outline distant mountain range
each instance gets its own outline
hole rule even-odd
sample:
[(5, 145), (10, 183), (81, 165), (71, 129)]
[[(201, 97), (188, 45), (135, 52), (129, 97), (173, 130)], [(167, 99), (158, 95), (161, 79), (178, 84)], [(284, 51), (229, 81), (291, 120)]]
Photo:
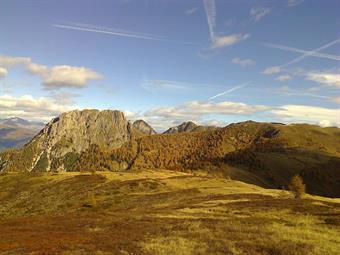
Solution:
[[(0, 172), (21, 171), (25, 172), (96, 171), (132, 171), (136, 169), (166, 169), (180, 171), (204, 171), (210, 174), (235, 179), (268, 188), (286, 188), (291, 177), (296, 174), (301, 175), (306, 183), (308, 193), (334, 197), (340, 197), (340, 129), (335, 127), (329, 128), (322, 128), (318, 126), (303, 124), (296, 124), (286, 125), (278, 123), (261, 123), (250, 121), (232, 124), (222, 128), (200, 127), (191, 122), (186, 122), (167, 131), (163, 134), (156, 134), (152, 127), (144, 121), (140, 120), (131, 124), (120, 111), (103, 110), (84, 110), (64, 113), (50, 122), (28, 143), (24, 147), (11, 151), (6, 151), (0, 154)], [(15, 120), (14, 123), (23, 122)]]
[(41, 128), (45, 126), (46, 125), (42, 122), (32, 121), (30, 121), (17, 117), (11, 117), (13, 118), (1, 119), (0, 120), (0, 124), (5, 125), (18, 127), (27, 128)]
[(11, 148), (15, 148), (19, 147), (23, 145), (29, 141), (43, 128), (45, 124), (41, 122), (34, 122), (28, 121), (24, 119), (16, 117), (12, 117), (14, 118), (2, 119), (0, 121), (0, 150)]

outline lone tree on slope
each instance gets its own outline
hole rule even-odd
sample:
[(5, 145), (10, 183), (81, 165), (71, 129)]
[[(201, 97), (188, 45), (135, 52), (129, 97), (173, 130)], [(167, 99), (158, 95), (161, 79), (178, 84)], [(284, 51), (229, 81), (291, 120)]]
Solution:
[(290, 191), (291, 191), (294, 196), (294, 198), (298, 199), (302, 198), (305, 193), (305, 183), (304, 185), (303, 180), (299, 175), (295, 175), (291, 180), (289, 186), (288, 186)]

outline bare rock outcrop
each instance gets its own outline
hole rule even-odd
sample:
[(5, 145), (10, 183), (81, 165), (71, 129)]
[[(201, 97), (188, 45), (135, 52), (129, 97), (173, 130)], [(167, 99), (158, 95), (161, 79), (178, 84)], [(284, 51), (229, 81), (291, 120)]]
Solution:
[(134, 128), (140, 132), (144, 134), (150, 135), (152, 134), (156, 134), (157, 132), (147, 123), (143, 120), (137, 120), (135, 121), (134, 121), (132, 125), (133, 127)]
[[(50, 121), (32, 140), (16, 153), (13, 157), (21, 157), (20, 161), (15, 159), (11, 162), (24, 162), (21, 167), (13, 166), (13, 168), (20, 169), (20, 171), (65, 171), (66, 166), (70, 161), (74, 160), (84, 151), (94, 144), (99, 146), (104, 149), (113, 149), (119, 147), (131, 139), (132, 131), (131, 125), (127, 120), (122, 112), (115, 110), (105, 110), (101, 111), (97, 110), (75, 110), (73, 111), (64, 113)], [(12, 167), (10, 161), (7, 167)]]
[(188, 121), (190, 122), (184, 122), (181, 124), (177, 126), (172, 127), (165, 131), (164, 134), (172, 134), (186, 132), (190, 132), (194, 130), (194, 129), (198, 127), (194, 122)]

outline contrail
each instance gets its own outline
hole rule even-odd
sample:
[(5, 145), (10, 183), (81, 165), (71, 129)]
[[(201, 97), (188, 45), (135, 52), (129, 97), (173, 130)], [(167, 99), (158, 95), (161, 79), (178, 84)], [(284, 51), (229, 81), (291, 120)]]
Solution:
[[(304, 51), (304, 53), (300, 56), (286, 63), (279, 66), (277, 67), (280, 68), (296, 63), (309, 56), (313, 56), (322, 57), (328, 56), (325, 58), (327, 58), (337, 60), (339, 56), (335, 56), (328, 54), (319, 53), (319, 51), (320, 51), (327, 48), (340, 42), (340, 38), (337, 39), (322, 46), (318, 48), (308, 51), (300, 50), (296, 49), (286, 46), (272, 44), (264, 43), (265, 46), (270, 47), (281, 49), (289, 50), (294, 51), (298, 50), (299, 51)], [(330, 57), (330, 56), (334, 56), (331, 58)]]
[(234, 87), (223, 92), (208, 98), (208, 100), (211, 100), (216, 98), (230, 93), (234, 91), (242, 88), (250, 84), (251, 82), (252, 81), (248, 81), (248, 82), (238, 85)]
[(214, 30), (216, 23), (216, 7), (215, 0), (203, 0), (203, 2), (207, 18), (207, 19), (209, 30), (211, 40), (213, 41), (215, 37)]
[(166, 37), (162, 36), (146, 33), (142, 33), (128, 30), (122, 29), (113, 28), (102, 26), (88, 24), (84, 23), (68, 22), (63, 24), (77, 27), (84, 27), (86, 28), (99, 30), (115, 32), (129, 34), (144, 36), (155, 37), (161, 39)]
[(158, 41), (176, 43), (195, 45), (199, 45), (196, 43), (190, 42), (176, 41), (165, 39), (163, 37), (155, 35), (139, 33), (125, 30), (115, 29), (111, 29), (99, 27), (88, 25), (76, 25), (52, 24), (52, 26), (57, 28), (73, 30), (89, 32), (96, 33), (106, 34), (115, 36), (126, 37), (141, 39)]
[(296, 58), (289, 62), (281, 66), (281, 67), (285, 66), (298, 62), (307, 57), (311, 55), (312, 53), (316, 53), (331, 46), (340, 42), (340, 38), (337, 39), (320, 47), (316, 49), (312, 50), (307, 53), (306, 53), (301, 56)]
[(327, 96), (317, 95), (309, 93), (297, 93), (291, 92), (293, 93), (287, 93), (287, 95), (292, 96), (306, 96), (318, 98), (327, 99), (331, 99), (331, 97)]
[(192, 83), (180, 81), (167, 80), (155, 79), (149, 79), (146, 78), (142, 79), (142, 87), (147, 90), (151, 90), (152, 88), (161, 89), (185, 90), (200, 89), (209, 87), (210, 88), (212, 87), (217, 88), (226, 87), (224, 86), (213, 84), (193, 83)]
[(314, 51), (308, 51), (295, 48), (287, 46), (276, 44), (264, 43), (263, 45), (273, 48), (284, 50), (288, 51), (301, 53), (316, 57), (325, 58), (338, 61), (340, 60), (340, 56), (338, 55), (334, 55), (321, 53)]
[(167, 41), (159, 37), (153, 36), (149, 36), (132, 33), (120, 32), (111, 31), (93, 28), (87, 27), (74, 26), (70, 25), (53, 24), (52, 26), (54, 27), (66, 29), (82, 31), (98, 33), (113, 35), (117, 36), (128, 37), (134, 38), (151, 40), (162, 41)]

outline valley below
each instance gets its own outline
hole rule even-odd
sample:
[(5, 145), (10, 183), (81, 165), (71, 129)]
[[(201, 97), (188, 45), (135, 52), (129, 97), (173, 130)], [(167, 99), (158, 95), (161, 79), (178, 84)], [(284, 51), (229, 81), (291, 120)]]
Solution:
[(81, 172), (47, 173), (0, 173), (0, 254), (165, 254), (250, 254), (278, 254), (282, 255), (313, 254), (338, 254), (340, 243), (340, 199), (307, 195), (302, 199), (295, 199), (288, 191), (264, 188), (234, 180), (208, 175), (202, 172), (186, 173), (158, 169), (136, 171), (87, 173)]

